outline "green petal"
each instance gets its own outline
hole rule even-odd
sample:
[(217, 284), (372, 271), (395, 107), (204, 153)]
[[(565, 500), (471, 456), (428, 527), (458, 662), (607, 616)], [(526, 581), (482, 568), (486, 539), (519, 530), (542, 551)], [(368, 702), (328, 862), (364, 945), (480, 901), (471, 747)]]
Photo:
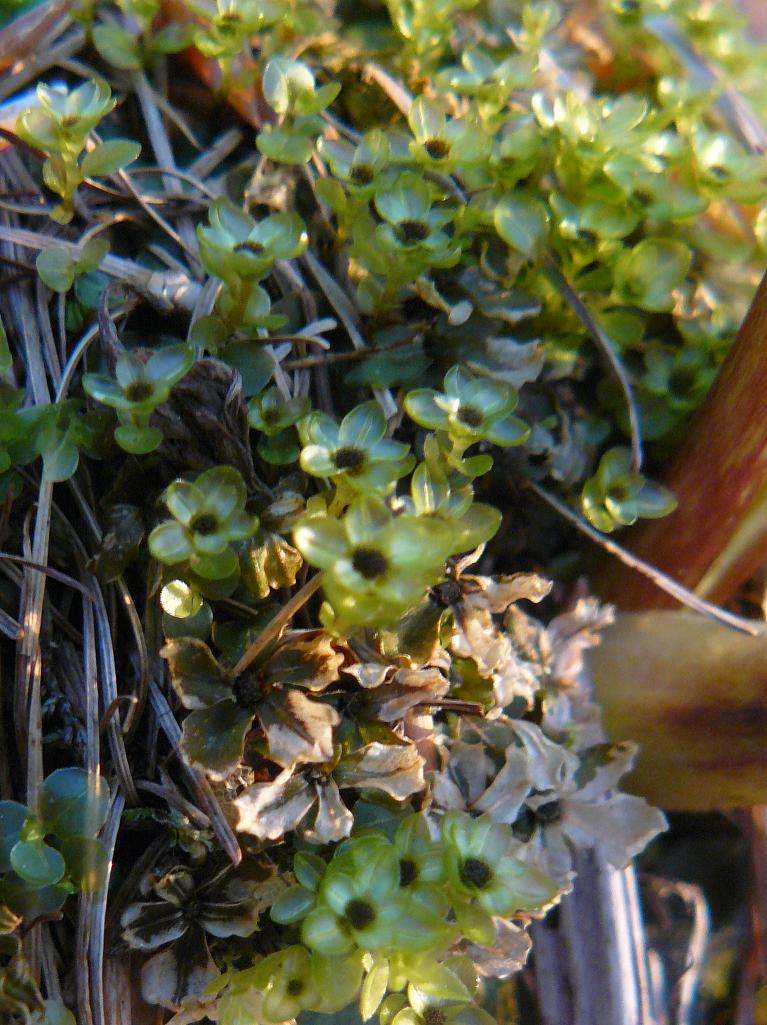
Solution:
[(82, 379), (83, 388), (88, 395), (95, 400), (110, 407), (125, 411), (132, 409), (136, 405), (126, 398), (122, 389), (117, 382), (106, 376), (94, 374), (85, 374)]
[(382, 439), (386, 431), (387, 420), (378, 402), (372, 400), (358, 406), (345, 416), (341, 423), (339, 431), (339, 447), (370, 448)]
[(511, 446), (523, 444), (527, 441), (530, 435), (531, 429), (524, 421), (517, 417), (511, 416), (504, 420), (492, 423), (485, 432), (486, 439), (499, 446)]
[(182, 480), (177, 480), (166, 488), (164, 498), (165, 504), (175, 519), (184, 526), (188, 527), (193, 517), (201, 511), (203, 503), (203, 495), (195, 484)]
[(233, 468), (229, 466), (218, 466), (201, 474), (195, 481), (196, 486), (204, 497), (204, 508), (216, 514), (221, 521), (225, 521), (238, 507), (243, 507), (247, 497), (245, 485), (241, 475)]
[(306, 472), (314, 476), (323, 477), (328, 477), (337, 472), (338, 468), (328, 449), (315, 444), (311, 444), (301, 450), (300, 461), (301, 468)]
[(430, 389), (417, 389), (408, 393), (404, 401), (405, 410), (413, 421), (422, 426), (433, 429), (448, 427), (448, 414), (435, 403), (434, 398), (436, 393)]
[(178, 523), (174, 521), (166, 521), (155, 528), (151, 533), (148, 540), (149, 549), (154, 558), (166, 564), (174, 564), (188, 559), (192, 553), (192, 548), (184, 528)]
[(308, 563), (322, 569), (327, 569), (348, 553), (348, 542), (342, 525), (336, 520), (328, 516), (316, 516), (299, 523), (293, 532), (294, 543)]
[(375, 545), (379, 541), (378, 534), (391, 523), (391, 516), (384, 502), (379, 496), (365, 495), (354, 500), (347, 511), (344, 521), (345, 530), (351, 544), (355, 546), (367, 543)]
[(174, 384), (186, 374), (194, 362), (194, 356), (192, 350), (186, 345), (164, 347), (151, 357), (146, 366), (146, 376), (150, 381), (167, 386)]
[(327, 908), (317, 908), (309, 913), (303, 923), (301, 936), (303, 941), (310, 949), (315, 950), (322, 954), (342, 954), (351, 949), (353, 943), (340, 928), (336, 915)]

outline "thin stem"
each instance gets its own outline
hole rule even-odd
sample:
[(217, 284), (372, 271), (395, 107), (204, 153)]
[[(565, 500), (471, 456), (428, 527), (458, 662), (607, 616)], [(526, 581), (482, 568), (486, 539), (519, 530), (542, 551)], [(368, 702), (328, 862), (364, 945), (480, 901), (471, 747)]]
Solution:
[(260, 635), (248, 648), (232, 670), (232, 677), (240, 675), (267, 647), (320, 587), (322, 580), (322, 574), (318, 573), (307, 582), (270, 621)]
[(759, 624), (729, 612), (699, 597), (655, 567), (635, 556), (615, 542), (610, 540), (583, 520), (558, 498), (548, 492), (531, 480), (526, 480), (527, 485), (542, 499), (582, 533), (618, 559), (627, 566), (648, 578), (659, 588), (690, 608), (736, 630), (757, 637), (761, 631)]

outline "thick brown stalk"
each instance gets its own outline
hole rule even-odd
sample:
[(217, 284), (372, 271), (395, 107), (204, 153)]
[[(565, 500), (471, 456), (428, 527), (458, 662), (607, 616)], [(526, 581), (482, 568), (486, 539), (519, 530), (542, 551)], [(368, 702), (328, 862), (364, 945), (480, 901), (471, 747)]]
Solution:
[[(767, 417), (764, 410), (767, 387), (767, 275), (763, 281), (713, 388), (664, 478), (678, 499), (678, 508), (670, 517), (644, 523), (624, 536), (631, 551), (708, 600), (718, 604), (730, 598), (738, 586), (767, 561)], [(646, 580), (613, 562), (602, 567), (594, 579), (595, 590), (603, 597), (629, 609), (674, 607), (677, 603)]]

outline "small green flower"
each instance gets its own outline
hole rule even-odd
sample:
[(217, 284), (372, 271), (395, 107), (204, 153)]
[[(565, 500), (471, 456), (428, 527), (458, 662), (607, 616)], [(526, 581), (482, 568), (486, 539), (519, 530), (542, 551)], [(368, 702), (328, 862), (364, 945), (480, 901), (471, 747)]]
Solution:
[(50, 87), (42, 83), (37, 86), (36, 94), (39, 106), (31, 108), (20, 116), (17, 126), (17, 132), (23, 139), (52, 153), (80, 152), (90, 132), (115, 106), (115, 101), (106, 82), (100, 78), (85, 82), (70, 92), (64, 89)]
[(613, 448), (604, 454), (595, 475), (586, 482), (582, 491), (581, 504), (585, 517), (599, 530), (608, 533), (620, 526), (630, 525), (640, 518), (661, 518), (673, 512), (677, 503), (672, 493), (666, 488), (647, 479), (632, 469), (630, 451), (625, 448)]
[[(496, 1025), (495, 1020), (472, 999), (478, 988), (476, 969), (468, 957), (455, 956), (442, 963), (435, 963), (430, 974), (428, 967), (418, 966), (415, 979), (411, 980), (407, 988), (407, 998), (400, 994), (392, 994), (382, 1009), (381, 1025), (460, 1025)], [(423, 982), (419, 977), (423, 973)]]
[(451, 548), (450, 530), (447, 526), (406, 514), (395, 518), (379, 496), (365, 495), (354, 499), (341, 521), (324, 512), (306, 516), (294, 530), (294, 542), (308, 563), (325, 570), (323, 586), (337, 618), (336, 629), (340, 631), (355, 625), (383, 625), (394, 620), (419, 600), (427, 588), (441, 579), (446, 554)]
[(432, 207), (432, 190), (428, 183), (420, 176), (412, 172), (403, 172), (392, 182), (379, 188), (375, 193), (375, 208), (385, 223), (377, 227), (376, 238), (385, 250), (396, 253), (409, 254), (415, 253), (427, 256), (429, 265), (443, 267), (452, 266), (460, 257), (460, 249), (442, 229), (453, 220), (455, 212), (452, 208)]
[(327, 161), (334, 176), (342, 180), (351, 194), (367, 199), (372, 196), (378, 186), (376, 177), (388, 164), (390, 157), (390, 144), (387, 136), (380, 129), (374, 129), (364, 135), (360, 143), (355, 146), (342, 140), (319, 139), (317, 146), (320, 156)]
[(406, 445), (384, 437), (387, 426), (386, 417), (377, 401), (369, 401), (358, 406), (345, 416), (340, 425), (325, 413), (315, 412), (306, 417), (298, 427), (303, 446), (300, 458), (301, 467), (306, 472), (316, 476), (334, 479), (341, 478), (356, 492), (389, 491), (396, 481), (411, 470), (415, 461)]
[(245, 511), (247, 492), (241, 475), (230, 466), (219, 466), (200, 474), (193, 483), (182, 479), (173, 482), (164, 493), (164, 500), (173, 518), (158, 525), (149, 536), (149, 550), (157, 560), (168, 565), (187, 562), (195, 573), (206, 579), (222, 579), (236, 572), (239, 560), (231, 542), (246, 540), (258, 530), (258, 518)]
[(716, 376), (717, 370), (706, 350), (690, 346), (677, 350), (660, 345), (649, 347), (645, 354), (646, 371), (641, 380), (642, 387), (647, 391), (664, 399), (670, 408), (681, 413), (689, 412), (696, 408), (711, 386)]
[(452, 937), (453, 929), (438, 916), (412, 902), (406, 902), (401, 896), (399, 863), (392, 845), (379, 836), (354, 839), (344, 844), (326, 872), (319, 887), (317, 903), (302, 922), (302, 940), (312, 949), (325, 954), (341, 954), (356, 946), (365, 951), (422, 951), (441, 947)]
[(77, 188), (86, 178), (113, 174), (136, 159), (141, 149), (139, 144), (127, 139), (113, 139), (100, 143), (80, 158), (90, 132), (116, 105), (109, 87), (102, 79), (92, 79), (70, 92), (39, 83), (36, 93), (38, 104), (21, 114), (16, 125), (16, 131), (21, 139), (48, 154), (43, 166), (43, 176), (46, 186), (61, 198), (62, 202), (51, 211), (51, 216), (61, 223), (68, 223), (74, 215), (74, 198)]
[(264, 992), (263, 1012), (266, 1022), (280, 1023), (294, 1018), (317, 1003), (320, 997), (312, 971), (312, 955), (306, 947), (298, 944), (277, 951), (259, 962), (253, 975), (253, 982)]
[(239, 54), (252, 35), (278, 20), (281, 13), (280, 6), (272, 0), (217, 0), (215, 13), (207, 26), (198, 28), (194, 37), (194, 45), (204, 56), (230, 60)]
[(302, 164), (309, 160), (317, 137), (323, 132), (324, 124), (320, 114), (335, 98), (340, 90), (340, 83), (331, 82), (318, 87), (313, 74), (305, 63), (277, 56), (267, 61), (262, 80), (263, 93), (267, 102), (280, 117), (278, 125), (268, 124), (263, 127), (256, 140), (258, 148), (264, 155), (275, 161), (290, 164)]
[(511, 828), (505, 824), (495, 823), (488, 814), (475, 818), (463, 812), (447, 811), (443, 821), (442, 830), (449, 884), (458, 898), (467, 901), (475, 901), (490, 915), (509, 916), (520, 911), (541, 910), (560, 893), (555, 883), (537, 868), (522, 861), (511, 853), (515, 843)]
[(432, 837), (425, 817), (421, 813), (406, 817), (399, 826), (394, 839), (395, 852), (399, 860), (399, 873), (400, 891), (407, 904), (415, 909), (421, 908), (443, 919), (448, 909), (448, 901), (440, 885), (445, 879), (445, 867), (442, 844)]
[(456, 118), (449, 120), (438, 106), (421, 95), (413, 102), (408, 117), (408, 123), (416, 140), (410, 143), (410, 152), (419, 165), (449, 173), (459, 164), (462, 168), (481, 163), (489, 156), (491, 141), (479, 125), (468, 120)]
[(455, 439), (466, 446), (484, 439), (502, 447), (523, 444), (529, 436), (530, 428), (520, 419), (511, 415), (518, 402), (516, 391), (505, 383), (482, 377), (476, 377), (462, 365), (456, 365), (447, 372), (444, 379), (444, 394), (431, 389), (417, 389), (407, 394), (404, 405), (408, 415), (418, 424), (427, 428), (445, 430)]
[(99, 374), (84, 374), (82, 381), (84, 390), (95, 400), (116, 410), (122, 425), (115, 430), (115, 440), (128, 452), (140, 454), (155, 450), (162, 441), (162, 433), (148, 423), (155, 408), (167, 400), (174, 385), (186, 375), (195, 360), (192, 351), (187, 345), (176, 345), (159, 350), (145, 360), (135, 352), (124, 352), (117, 359), (114, 379)]
[(278, 388), (272, 387), (252, 399), (249, 405), (248, 416), (249, 425), (263, 434), (257, 445), (257, 451), (266, 462), (276, 465), (283, 465), (294, 462), (299, 456), (300, 448), (295, 428), (299, 421), (309, 413), (310, 401), (305, 395), (287, 400), (283, 398)]
[(260, 280), (268, 274), (277, 260), (293, 259), (306, 249), (308, 238), (303, 220), (296, 214), (282, 213), (271, 215), (257, 222), (246, 212), (226, 199), (219, 199), (211, 205), (209, 212), (209, 226), (200, 226), (197, 230), (202, 263), (208, 272), (230, 284), (233, 280), (242, 279)]
[(411, 480), (411, 500), (401, 499), (403, 506), (420, 517), (431, 517), (449, 526), (452, 538), (451, 555), (471, 550), (488, 541), (497, 531), (501, 522), (501, 513), (491, 505), (473, 502), (473, 487), (463, 478), (449, 478), (437, 461), (427, 459), (416, 467)]

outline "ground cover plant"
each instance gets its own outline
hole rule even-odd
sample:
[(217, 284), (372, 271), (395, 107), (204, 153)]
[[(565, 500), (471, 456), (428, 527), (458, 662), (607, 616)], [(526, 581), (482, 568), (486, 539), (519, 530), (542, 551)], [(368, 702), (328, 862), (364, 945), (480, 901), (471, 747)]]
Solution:
[(614, 614), (587, 594), (563, 515), (598, 537), (672, 512), (677, 499), (656, 477), (723, 363), (758, 282), (767, 247), (767, 168), (760, 131), (759, 54), (726, 2), (631, 0), (573, 3), (464, 0), (137, 2), (56, 4), (23, 11), (0, 32), (10, 121), (2, 128), (0, 400), (0, 629), (4, 637), (0, 774), (0, 1008), (9, 1022), (63, 1025), (128, 1021), (276, 1025), (343, 1013), (387, 1025), (493, 1025), (486, 996), (527, 962), (531, 927), (573, 889), (578, 852), (591, 850), (621, 869), (667, 826), (662, 812), (619, 788), (637, 749), (606, 739), (582, 659)]

